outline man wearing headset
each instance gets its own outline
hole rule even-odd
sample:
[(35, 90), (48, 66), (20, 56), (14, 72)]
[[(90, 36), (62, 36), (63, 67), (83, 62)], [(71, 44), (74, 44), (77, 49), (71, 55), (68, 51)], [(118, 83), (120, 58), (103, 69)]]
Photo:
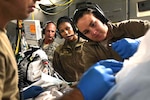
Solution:
[(42, 31), (42, 32), (44, 36), (44, 38), (39, 41), (39, 45), (46, 53), (50, 62), (52, 62), (53, 59), (53, 55), (56, 48), (59, 44), (54, 41), (56, 37), (56, 24), (53, 22), (52, 21), (48, 21), (47, 23), (46, 21), (46, 25), (45, 23)]

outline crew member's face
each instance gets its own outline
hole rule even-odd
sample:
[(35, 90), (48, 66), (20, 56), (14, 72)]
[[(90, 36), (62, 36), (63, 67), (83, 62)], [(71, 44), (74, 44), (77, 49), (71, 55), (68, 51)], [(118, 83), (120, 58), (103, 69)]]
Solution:
[(48, 23), (48, 24), (45, 29), (45, 40), (51, 41), (52, 40), (55, 38), (56, 30), (56, 26), (52, 23)]
[(28, 17), (30, 13), (34, 11), (36, 1), (41, 1), (39, 0), (1, 0), (1, 5), (5, 6), (4, 7), (4, 9), (3, 9), (7, 14), (4, 15), (11, 20), (16, 19), (24, 19)]
[(69, 22), (64, 22), (60, 24), (58, 28), (59, 28), (59, 31), (62, 37), (67, 40), (71, 41), (75, 40), (74, 39), (75, 34), (73, 28)]
[(94, 14), (85, 14), (78, 20), (77, 25), (77, 26), (80, 32), (90, 39), (97, 42), (103, 41), (106, 37), (107, 36), (108, 28), (106, 24), (104, 24), (98, 19), (94, 16), (92, 15)]

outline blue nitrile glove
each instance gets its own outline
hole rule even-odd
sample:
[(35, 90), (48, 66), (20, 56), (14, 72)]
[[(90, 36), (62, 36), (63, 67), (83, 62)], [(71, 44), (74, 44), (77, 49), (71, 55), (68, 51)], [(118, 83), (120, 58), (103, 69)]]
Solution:
[(113, 85), (114, 87), (115, 82), (115, 78), (113, 74), (114, 74), (112, 70), (110, 68), (106, 68), (102, 65), (99, 65), (99, 63), (96, 63), (83, 74), (77, 86), (77, 87), (81, 92), (84, 98), (84, 100), (101, 100), (110, 89)]
[(111, 68), (114, 73), (116, 73), (121, 70), (121, 69), (123, 66), (123, 62), (118, 61), (113, 59), (108, 59), (106, 60), (100, 60), (98, 63), (101, 65), (105, 66), (107, 68)]
[(27, 89), (23, 91), (23, 95), (24, 99), (27, 99), (32, 98), (37, 96), (44, 91), (42, 87), (38, 86), (32, 86)]
[(124, 59), (131, 57), (137, 50), (138, 46), (139, 46), (140, 40), (127, 38), (124, 38), (122, 39), (112, 43), (112, 48), (117, 52), (118, 52), (119, 55)]

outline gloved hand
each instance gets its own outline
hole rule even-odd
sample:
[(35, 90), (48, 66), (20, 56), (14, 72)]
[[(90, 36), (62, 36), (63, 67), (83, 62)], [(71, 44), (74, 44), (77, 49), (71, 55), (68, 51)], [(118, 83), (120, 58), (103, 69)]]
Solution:
[(110, 68), (106, 68), (102, 65), (99, 65), (99, 63), (97, 63), (94, 65), (85, 72), (82, 76), (77, 86), (77, 87), (81, 92), (84, 98), (84, 100), (101, 100), (109, 90), (113, 85), (114, 87), (115, 81), (115, 77), (113, 76), (113, 72)]
[(37, 96), (44, 91), (42, 87), (38, 86), (32, 86), (27, 89), (23, 91), (23, 95), (24, 99), (27, 99), (32, 98)]
[(117, 52), (118, 52), (119, 55), (124, 59), (131, 57), (137, 50), (138, 46), (139, 46), (140, 40), (127, 38), (124, 38), (122, 39), (112, 43), (112, 48)]
[(102, 60), (98, 62), (99, 64), (105, 66), (107, 68), (111, 68), (114, 73), (116, 73), (121, 70), (121, 69), (123, 66), (123, 62), (118, 61), (113, 59), (108, 59), (106, 60)]

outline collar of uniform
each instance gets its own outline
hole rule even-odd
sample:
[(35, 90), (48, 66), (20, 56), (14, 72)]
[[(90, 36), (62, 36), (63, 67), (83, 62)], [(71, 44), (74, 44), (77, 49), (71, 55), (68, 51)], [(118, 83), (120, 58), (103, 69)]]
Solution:
[[(74, 40), (75, 45), (74, 48), (79, 47), (83, 44), (83, 43), (79, 37), (79, 40), (75, 41)], [(64, 46), (66, 48), (71, 48), (71, 46), (70, 46), (68, 41), (65, 41)]]
[(7, 30), (5, 29), (0, 29), (0, 33), (1, 32), (7, 33)]

